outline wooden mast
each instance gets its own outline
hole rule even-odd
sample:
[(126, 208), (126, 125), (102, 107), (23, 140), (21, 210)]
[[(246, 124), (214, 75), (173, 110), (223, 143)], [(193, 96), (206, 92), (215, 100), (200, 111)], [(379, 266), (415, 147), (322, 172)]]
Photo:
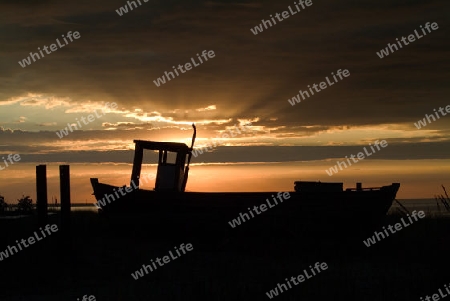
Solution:
[(194, 123), (193, 122), (192, 126), (194, 130), (190, 149), (188, 157), (188, 161), (185, 169), (183, 182), (181, 191), (184, 192), (187, 183), (189, 170), (189, 166), (192, 156), (192, 152), (196, 137), (196, 127)]

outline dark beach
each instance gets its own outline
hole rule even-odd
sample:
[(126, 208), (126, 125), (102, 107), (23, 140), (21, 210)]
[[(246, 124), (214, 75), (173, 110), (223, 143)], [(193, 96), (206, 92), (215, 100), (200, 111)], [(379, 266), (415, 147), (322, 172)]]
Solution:
[[(320, 300), (342, 298), (350, 300), (416, 300), (427, 295), (432, 295), (449, 283), (447, 256), (450, 249), (448, 230), (450, 218), (442, 216), (428, 216), (369, 247), (365, 246), (361, 240), (348, 233), (340, 237), (321, 239), (293, 233), (278, 233), (262, 234), (260, 238), (252, 237), (228, 237), (203, 244), (194, 237), (164, 237), (162, 229), (147, 229), (136, 220), (128, 226), (113, 224), (93, 211), (77, 211), (72, 213), (72, 240), (68, 242), (61, 241), (60, 233), (56, 233), (2, 261), (2, 279), (1, 300), (75, 300), (85, 295), (93, 295), (99, 300), (191, 300), (195, 298), (222, 300), (267, 299), (267, 293), (288, 278), (295, 277), (317, 262), (326, 262), (328, 268), (315, 276), (281, 293), (277, 298), (285, 300), (313, 299)], [(9, 242), (12, 246), (16, 239), (29, 237), (36, 229), (37, 218), (33, 217), (10, 220), (0, 219), (2, 242)], [(154, 259), (165, 255), (182, 243), (193, 243), (193, 250), (137, 280), (132, 279), (131, 274)], [(395, 225), (403, 216), (392, 209), (383, 222), (384, 226)], [(49, 224), (59, 224), (59, 214), (49, 216)]]

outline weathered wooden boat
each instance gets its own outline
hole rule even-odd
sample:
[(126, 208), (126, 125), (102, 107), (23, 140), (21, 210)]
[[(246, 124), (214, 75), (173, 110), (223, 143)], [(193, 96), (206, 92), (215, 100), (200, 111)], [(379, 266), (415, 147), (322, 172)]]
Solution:
[[(393, 202), (400, 185), (396, 183), (384, 187), (363, 188), (359, 182), (356, 188), (343, 189), (343, 183), (331, 183), (296, 181), (294, 191), (289, 192), (289, 199), (281, 199), (279, 192), (185, 192), (196, 133), (195, 124), (191, 147), (181, 143), (134, 140), (135, 152), (130, 185), (121, 187), (100, 183), (97, 178), (90, 178), (100, 213), (109, 217), (138, 216), (160, 228), (167, 227), (178, 229), (216, 229), (215, 226), (233, 228), (229, 222), (240, 217), (241, 228), (252, 229), (257, 232), (264, 228), (285, 227), (292, 229), (307, 228), (309, 233), (315, 230), (339, 230), (361, 228), (373, 229), (386, 214)], [(141, 170), (144, 150), (159, 151), (159, 157), (154, 190), (140, 189)], [(258, 214), (251, 208), (268, 203), (266, 211)], [(168, 162), (169, 153), (174, 153), (172, 157), (176, 159), (172, 162)]]

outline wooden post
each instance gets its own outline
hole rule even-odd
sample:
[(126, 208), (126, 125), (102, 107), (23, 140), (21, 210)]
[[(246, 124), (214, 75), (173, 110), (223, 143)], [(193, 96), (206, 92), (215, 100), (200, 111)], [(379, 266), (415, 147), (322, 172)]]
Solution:
[(36, 187), (37, 201), (36, 206), (38, 218), (38, 226), (45, 226), (48, 221), (48, 209), (47, 188), (46, 165), (40, 165), (36, 167)]
[(70, 165), (59, 165), (60, 173), (60, 192), (61, 214), (61, 231), (64, 237), (69, 238), (70, 236), (70, 227), (71, 223), (70, 218), (71, 209), (70, 188)]

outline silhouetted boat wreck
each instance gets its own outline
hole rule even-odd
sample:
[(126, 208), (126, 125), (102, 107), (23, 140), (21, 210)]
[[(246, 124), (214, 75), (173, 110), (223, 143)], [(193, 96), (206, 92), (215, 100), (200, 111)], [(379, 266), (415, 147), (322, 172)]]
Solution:
[[(246, 221), (245, 217), (250, 216), (250, 209), (269, 201), (276, 201), (278, 192), (185, 192), (196, 133), (195, 125), (191, 148), (182, 143), (135, 140), (135, 152), (130, 185), (121, 187), (100, 183), (97, 178), (91, 178), (94, 194), (101, 207), (100, 212), (108, 217), (145, 216), (147, 221), (159, 227), (170, 227), (180, 229), (193, 229), (195, 224), (202, 229), (209, 228), (214, 229), (213, 225), (231, 228), (228, 222), (238, 217), (242, 217), (242, 228), (252, 229), (257, 232), (264, 226), (277, 227), (282, 226), (290, 229), (307, 228), (309, 233), (322, 229), (330, 230), (359, 229), (374, 229), (392, 205), (399, 187), (400, 183), (374, 188), (363, 188), (359, 182), (356, 188), (343, 189), (343, 183), (330, 183), (295, 181), (295, 191), (289, 192), (290, 198), (260, 214)], [(139, 189), (142, 162), (144, 150), (159, 151), (159, 157), (154, 190)], [(169, 152), (175, 153), (176, 158), (174, 162), (168, 162)]]

